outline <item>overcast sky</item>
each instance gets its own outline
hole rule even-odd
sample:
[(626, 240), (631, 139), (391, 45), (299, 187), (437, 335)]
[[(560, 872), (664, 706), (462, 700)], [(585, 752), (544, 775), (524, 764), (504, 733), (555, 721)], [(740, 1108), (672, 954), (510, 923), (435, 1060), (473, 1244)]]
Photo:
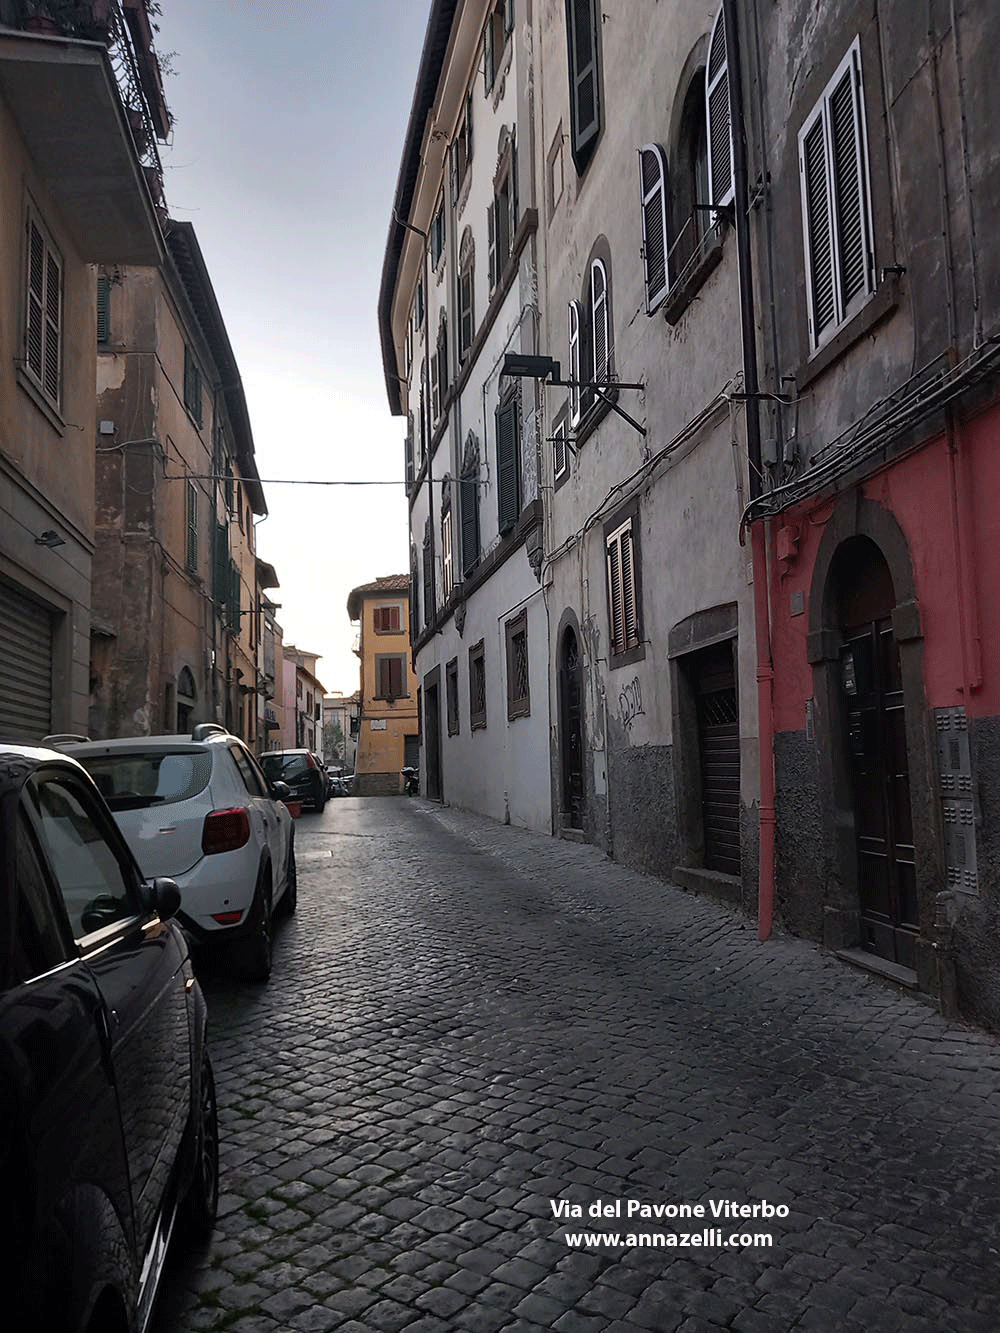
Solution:
[[(171, 56), (164, 89), (175, 121), (172, 146), (164, 152), (166, 195), (171, 214), (195, 226), (238, 362), (248, 400), (261, 478), (403, 480), (403, 422), (389, 416), (378, 337), (377, 296), (390, 212), (430, 0), (252, 0), (164, 0), (156, 49)], [(317, 672), (327, 689), (352, 693), (359, 685), (346, 602), (351, 588), (381, 575), (409, 572), (407, 510), (403, 486), (264, 486), (270, 516), (258, 525), (258, 554), (276, 567), (285, 641), (322, 655)]]

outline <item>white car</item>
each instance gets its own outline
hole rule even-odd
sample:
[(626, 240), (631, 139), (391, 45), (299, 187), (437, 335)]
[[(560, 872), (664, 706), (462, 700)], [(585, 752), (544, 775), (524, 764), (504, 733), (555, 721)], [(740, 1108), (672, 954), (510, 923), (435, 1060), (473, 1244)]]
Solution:
[(178, 918), (197, 943), (226, 946), (246, 979), (264, 981), (270, 976), (273, 915), (296, 910), (297, 884), (292, 817), (280, 798), (289, 794), (284, 784), (270, 784), (253, 755), (241, 741), (216, 724), (200, 724), (192, 734), (89, 741), (67, 737), (49, 738), (88, 769), (146, 877), (173, 878), (182, 894)]

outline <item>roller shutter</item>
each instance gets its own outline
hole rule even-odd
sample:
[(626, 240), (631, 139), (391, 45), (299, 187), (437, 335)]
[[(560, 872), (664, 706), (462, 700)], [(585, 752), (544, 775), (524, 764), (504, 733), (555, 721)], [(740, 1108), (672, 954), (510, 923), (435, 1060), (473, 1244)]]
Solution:
[(727, 642), (705, 652), (700, 661), (697, 680), (698, 721), (702, 781), (702, 797), (706, 868), (733, 875), (740, 875), (740, 756), (737, 694), (732, 644)]
[(9, 585), (0, 582), (0, 738), (20, 743), (36, 743), (52, 730), (51, 710), (52, 692), (53, 614), (40, 604), (24, 596)]

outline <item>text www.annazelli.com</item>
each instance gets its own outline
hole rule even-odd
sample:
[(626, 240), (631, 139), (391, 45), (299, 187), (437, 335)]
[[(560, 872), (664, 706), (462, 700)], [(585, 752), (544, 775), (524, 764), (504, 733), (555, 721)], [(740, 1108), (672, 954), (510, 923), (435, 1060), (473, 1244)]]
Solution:
[(584, 1247), (629, 1248), (699, 1248), (703, 1247), (736, 1248), (769, 1248), (773, 1246), (773, 1236), (769, 1233), (726, 1233), (720, 1228), (707, 1228), (701, 1232), (691, 1233), (653, 1232), (649, 1233), (613, 1233), (597, 1232), (565, 1233), (566, 1244), (572, 1248)]

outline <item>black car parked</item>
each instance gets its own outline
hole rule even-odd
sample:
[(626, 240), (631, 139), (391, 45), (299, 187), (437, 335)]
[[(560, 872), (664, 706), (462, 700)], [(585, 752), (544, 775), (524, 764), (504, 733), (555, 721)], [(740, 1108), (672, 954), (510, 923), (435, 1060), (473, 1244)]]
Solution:
[(4, 1237), (0, 1266), (5, 1328), (73, 1333), (141, 1333), (148, 1325), (171, 1234), (204, 1240), (214, 1225), (218, 1191), (218, 1136), (214, 1083), (206, 1042), (206, 1008), (181, 931), (170, 919), (180, 903), (172, 880), (145, 881), (92, 780), (78, 763), (56, 752), (0, 744), (0, 1228)]
[(265, 752), (260, 758), (266, 777), (272, 782), (281, 781), (287, 784), (291, 791), (291, 799), (307, 802), (318, 812), (323, 812), (327, 797), (327, 774), (321, 760), (313, 753), (305, 749)]

